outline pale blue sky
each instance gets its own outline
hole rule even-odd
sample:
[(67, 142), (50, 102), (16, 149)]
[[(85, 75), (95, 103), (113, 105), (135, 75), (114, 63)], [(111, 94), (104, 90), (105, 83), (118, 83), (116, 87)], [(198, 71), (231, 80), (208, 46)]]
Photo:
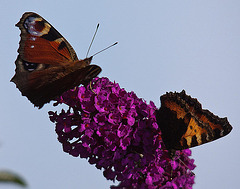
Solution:
[[(50, 105), (46, 105), (40, 110), (34, 107), (9, 81), (14, 74), (20, 31), (14, 26), (25, 11), (33, 11), (41, 15), (53, 25), (72, 45), (80, 58), (84, 58), (89, 44), (97, 23), (100, 23), (99, 31), (90, 53), (90, 55), (118, 40), (118, 45), (94, 58), (93, 62), (103, 68), (101, 75), (117, 82), (128, 91), (135, 91), (138, 96), (148, 100), (152, 100), (159, 107), (159, 96), (168, 91), (180, 91), (184, 88), (187, 93), (199, 100), (204, 107), (221, 117), (227, 116), (234, 130), (227, 136), (214, 142), (197, 147), (192, 150), (197, 168), (195, 169), (196, 179), (195, 189), (222, 189), (239, 187), (240, 151), (239, 146), (240, 126), (239, 106), (240, 82), (240, 0), (196, 0), (192, 1), (182, 0), (170, 0), (166, 1), (154, 0), (150, 1), (122, 0), (117, 1), (109, 0), (96, 1), (90, 0), (86, 1), (62, 0), (56, 1), (44, 0), (40, 1), (30, 0), (17, 1), (13, 0), (0, 0), (0, 22), (1, 26), (0, 45), (1, 62), (0, 67), (0, 84), (1, 88), (0, 99), (0, 169), (11, 169), (25, 177), (31, 189), (54, 188), (60, 189), (73, 188), (84, 188), (88, 189), (103, 188), (108, 188), (112, 183), (104, 178), (101, 171), (88, 164), (86, 160), (72, 157), (62, 151), (61, 145), (57, 140), (53, 125), (49, 120), (47, 111), (55, 109)], [(0, 184), (0, 188), (12, 189), (20, 187)]]

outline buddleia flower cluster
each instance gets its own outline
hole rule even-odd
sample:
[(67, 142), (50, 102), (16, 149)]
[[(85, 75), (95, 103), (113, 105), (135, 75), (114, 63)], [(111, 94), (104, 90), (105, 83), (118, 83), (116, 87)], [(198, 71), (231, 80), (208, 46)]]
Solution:
[(62, 143), (64, 151), (75, 157), (86, 158), (90, 164), (94, 165), (99, 169), (103, 170), (103, 174), (106, 179), (119, 182), (118, 186), (111, 186), (111, 188), (131, 188), (142, 189), (169, 188), (191, 188), (194, 183), (194, 176), (191, 171), (195, 168), (193, 160), (188, 157), (192, 154), (189, 149), (176, 152), (173, 161), (169, 156), (161, 137), (161, 132), (156, 122), (155, 112), (157, 109), (153, 102), (147, 103), (142, 99), (137, 97), (134, 92), (128, 92), (116, 83), (111, 81), (107, 78), (94, 78), (88, 87), (82, 86), (66, 92), (58, 99), (55, 105), (64, 104), (68, 106), (67, 110), (62, 109), (60, 113), (51, 111), (49, 113), (51, 121), (55, 123), (59, 142)]

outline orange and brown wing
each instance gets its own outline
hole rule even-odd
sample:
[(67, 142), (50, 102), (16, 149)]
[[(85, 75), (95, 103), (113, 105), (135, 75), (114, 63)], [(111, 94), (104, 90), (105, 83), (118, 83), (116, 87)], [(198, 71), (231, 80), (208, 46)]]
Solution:
[(25, 12), (19, 22), (15, 25), (20, 28), (21, 32), (20, 37), (21, 35), (20, 45), (18, 51), (21, 59), (27, 62), (54, 65), (64, 64), (68, 62), (73, 62), (78, 60), (77, 56), (75, 52), (71, 46), (67, 41), (55, 28), (39, 15), (35, 13), (29, 12)]
[(203, 110), (201, 104), (197, 100), (185, 94), (185, 90), (180, 93), (173, 93), (171, 92), (161, 96), (161, 108), (157, 111), (156, 116), (158, 124), (162, 132), (162, 137), (167, 149), (172, 149), (179, 150), (189, 148), (196, 146), (215, 140), (228, 134), (232, 130), (232, 126), (228, 122), (227, 118), (220, 118), (207, 110)]

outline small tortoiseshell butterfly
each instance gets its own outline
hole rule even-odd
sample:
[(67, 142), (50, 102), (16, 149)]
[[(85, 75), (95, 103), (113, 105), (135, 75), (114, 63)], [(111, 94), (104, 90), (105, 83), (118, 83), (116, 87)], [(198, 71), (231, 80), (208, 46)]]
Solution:
[(201, 104), (194, 98), (186, 94), (184, 90), (180, 93), (174, 92), (166, 93), (160, 97), (161, 102), (161, 106), (159, 110), (157, 110), (156, 115), (157, 122), (161, 130), (162, 134), (162, 139), (166, 147), (170, 151), (170, 155), (176, 151), (174, 150), (180, 150), (189, 148), (203, 144), (217, 139), (225, 136), (231, 132), (232, 128), (227, 119), (228, 118), (220, 118), (212, 113), (208, 110), (202, 108)]

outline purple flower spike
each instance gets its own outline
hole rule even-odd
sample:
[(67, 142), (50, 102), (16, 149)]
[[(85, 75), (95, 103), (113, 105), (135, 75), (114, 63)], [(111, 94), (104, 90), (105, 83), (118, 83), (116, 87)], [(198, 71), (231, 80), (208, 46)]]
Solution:
[(56, 105), (63, 103), (70, 107), (67, 111), (63, 110), (59, 113), (55, 112), (49, 112), (50, 120), (56, 124), (56, 132), (59, 140), (62, 144), (64, 151), (75, 157), (87, 158), (90, 164), (94, 164), (99, 169), (103, 169), (103, 174), (106, 179), (114, 181), (119, 180), (119, 186), (111, 186), (111, 188), (117, 188), (121, 189), (126, 188), (146, 189), (169, 188), (191, 188), (194, 183), (194, 176), (191, 172), (195, 167), (193, 160), (189, 158), (191, 151), (187, 150), (178, 151), (172, 161), (161, 139), (161, 132), (156, 122), (155, 111), (157, 109), (153, 102), (147, 103), (142, 99), (138, 98), (134, 92), (127, 92), (116, 83), (111, 82), (106, 78), (96, 78), (92, 80), (92, 89), (88, 86), (85, 88), (84, 86), (65, 92), (58, 100)]

